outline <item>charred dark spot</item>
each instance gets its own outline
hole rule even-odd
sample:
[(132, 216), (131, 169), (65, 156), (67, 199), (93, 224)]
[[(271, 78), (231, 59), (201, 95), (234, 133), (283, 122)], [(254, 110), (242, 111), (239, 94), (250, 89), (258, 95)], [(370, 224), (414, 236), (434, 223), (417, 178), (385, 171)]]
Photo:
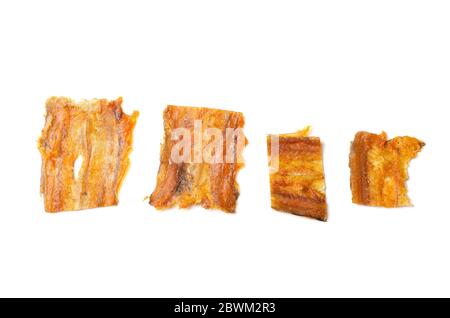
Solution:
[(178, 194), (182, 193), (191, 187), (192, 179), (191, 175), (186, 171), (186, 167), (187, 166), (183, 165), (179, 168), (178, 175), (178, 181), (177, 185), (175, 189), (175, 193)]

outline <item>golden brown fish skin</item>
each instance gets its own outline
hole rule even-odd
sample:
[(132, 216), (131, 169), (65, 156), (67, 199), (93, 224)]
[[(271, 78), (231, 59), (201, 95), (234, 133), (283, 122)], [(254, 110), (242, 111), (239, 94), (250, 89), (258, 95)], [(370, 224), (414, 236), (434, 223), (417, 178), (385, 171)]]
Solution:
[[(132, 134), (139, 112), (135, 112), (130, 116), (126, 115), (121, 108), (122, 98), (110, 101), (104, 99), (84, 100), (79, 103), (65, 97), (50, 97), (46, 103), (46, 116), (45, 125), (38, 143), (38, 147), (42, 157), (41, 186), (41, 192), (44, 196), (45, 210), (51, 212), (70, 211), (117, 205), (118, 201), (118, 194), (129, 165), (128, 156), (132, 148)], [(81, 156), (83, 161), (78, 176), (74, 176), (74, 166), (76, 159)]]
[[(219, 128), (226, 137), (226, 128), (243, 129), (245, 122), (243, 113), (208, 108), (176, 106), (168, 105), (163, 114), (165, 131), (164, 142), (161, 146), (160, 165), (157, 178), (157, 184), (150, 198), (150, 204), (160, 210), (171, 208), (177, 206), (181, 208), (188, 208), (194, 205), (200, 205), (207, 209), (216, 209), (231, 213), (236, 211), (236, 202), (239, 196), (239, 186), (236, 179), (238, 172), (244, 165), (241, 160), (219, 163), (193, 162), (173, 163), (170, 159), (172, 148), (177, 141), (171, 140), (173, 129), (184, 128), (190, 130), (192, 143), (192, 154), (194, 154), (194, 120), (202, 120), (203, 131), (208, 128)], [(226, 154), (226, 139), (224, 136), (223, 153)], [(238, 149), (237, 157), (241, 158), (243, 149)]]
[(425, 143), (415, 138), (406, 136), (388, 140), (385, 131), (379, 135), (367, 132), (358, 132), (351, 146), (350, 159), (351, 179), (352, 201), (356, 204), (391, 208), (412, 206), (410, 200), (407, 194), (406, 182), (408, 179), (408, 166), (410, 161), (415, 158), (425, 145)]
[[(278, 158), (271, 158), (271, 160), (278, 159), (279, 166), (278, 171), (270, 173), (271, 203), (272, 208), (276, 210), (317, 219), (322, 221), (326, 221), (328, 216), (325, 189), (325, 182), (323, 166), (322, 144), (319, 137), (307, 137), (309, 128), (294, 134), (288, 134), (276, 136), (279, 142)], [(267, 141), (269, 159), (272, 154), (272, 142), (273, 136), (268, 136)]]

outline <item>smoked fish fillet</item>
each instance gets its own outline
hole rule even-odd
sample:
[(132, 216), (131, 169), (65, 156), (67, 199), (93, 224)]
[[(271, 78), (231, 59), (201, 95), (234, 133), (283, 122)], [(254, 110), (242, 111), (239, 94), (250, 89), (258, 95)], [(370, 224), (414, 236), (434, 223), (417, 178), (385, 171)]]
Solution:
[[(160, 210), (174, 207), (187, 208), (197, 204), (207, 209), (214, 209), (229, 212), (235, 212), (237, 200), (239, 196), (239, 186), (236, 180), (238, 172), (244, 165), (242, 157), (242, 153), (247, 141), (242, 131), (245, 121), (242, 113), (208, 108), (175, 106), (168, 105), (163, 114), (164, 122), (164, 142), (161, 146), (160, 163), (156, 187), (150, 197), (150, 204)], [(184, 130), (183, 141), (190, 141), (190, 144), (185, 144), (182, 160), (173, 157), (173, 153), (181, 139), (173, 136)], [(213, 138), (203, 138), (211, 128), (219, 134)], [(219, 155), (213, 160), (205, 160), (205, 154)], [(216, 148), (208, 152), (209, 147), (215, 144)]]
[[(46, 212), (70, 211), (117, 205), (119, 190), (127, 171), (129, 164), (128, 156), (132, 148), (132, 134), (139, 112), (135, 112), (130, 116), (122, 112), (122, 97), (112, 101), (102, 99), (84, 100), (78, 103), (68, 98), (62, 97), (50, 97), (46, 103), (46, 116), (45, 125), (38, 143), (38, 147), (42, 157), (41, 182), (41, 194), (43, 194)], [(75, 163), (80, 163), (79, 172), (75, 171)]]
[(425, 145), (425, 143), (415, 138), (406, 136), (387, 140), (387, 134), (383, 132), (379, 135), (367, 132), (358, 132), (351, 146), (350, 161), (352, 198), (353, 203), (362, 205), (384, 207), (390, 208), (411, 206), (410, 200), (407, 194), (406, 182), (409, 178), (408, 173), (409, 162), (414, 159)]
[(325, 182), (323, 166), (323, 157), (322, 144), (319, 137), (309, 137), (309, 126), (303, 130), (293, 134), (271, 135), (267, 136), (267, 141), (269, 160), (271, 167), (270, 179), (271, 199), (271, 205), (273, 209), (298, 215), (326, 221), (328, 216), (325, 189)]

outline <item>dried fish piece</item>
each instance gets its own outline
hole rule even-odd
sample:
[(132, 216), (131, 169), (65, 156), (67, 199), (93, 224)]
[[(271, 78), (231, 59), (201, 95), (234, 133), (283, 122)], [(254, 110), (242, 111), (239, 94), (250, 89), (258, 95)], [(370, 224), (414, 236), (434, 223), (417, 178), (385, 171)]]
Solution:
[(181, 208), (187, 208), (193, 205), (200, 205), (208, 209), (217, 209), (229, 212), (235, 212), (236, 204), (239, 194), (239, 188), (236, 178), (239, 170), (243, 167), (242, 152), (247, 142), (242, 130), (244, 126), (244, 117), (242, 113), (208, 108), (173, 106), (168, 106), (163, 113), (165, 132), (164, 143), (161, 147), (160, 166), (158, 173), (156, 187), (150, 198), (150, 204), (159, 209), (165, 209), (177, 206)]
[(406, 136), (387, 140), (387, 134), (383, 132), (379, 135), (366, 132), (358, 132), (356, 135), (351, 147), (350, 160), (352, 197), (353, 203), (371, 206), (389, 207), (390, 208), (411, 206), (410, 200), (407, 194), (406, 182), (408, 179), (408, 166), (410, 161), (415, 158), (425, 145), (425, 143), (415, 138)]
[[(126, 115), (121, 109), (122, 97), (112, 101), (102, 99), (84, 100), (79, 103), (64, 97), (52, 97), (47, 100), (46, 107), (46, 121), (38, 145), (42, 158), (41, 185), (41, 192), (44, 196), (45, 210), (49, 212), (69, 211), (117, 205), (119, 190), (127, 171), (129, 164), (128, 156), (132, 146), (132, 134), (139, 112), (135, 112), (130, 116)], [(79, 172), (75, 171), (74, 166), (82, 161)]]
[(310, 126), (303, 130), (293, 134), (271, 135), (267, 136), (268, 153), (271, 166), (270, 180), (271, 196), (271, 205), (273, 209), (325, 221), (327, 220), (327, 207), (325, 189), (325, 182), (323, 166), (322, 144), (319, 137), (309, 137)]

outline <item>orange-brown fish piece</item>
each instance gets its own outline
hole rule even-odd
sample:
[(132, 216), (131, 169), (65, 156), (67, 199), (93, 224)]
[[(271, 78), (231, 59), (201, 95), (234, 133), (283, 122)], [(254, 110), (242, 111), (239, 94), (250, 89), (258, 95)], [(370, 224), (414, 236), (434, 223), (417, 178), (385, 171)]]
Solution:
[[(119, 190), (127, 171), (129, 164), (128, 156), (132, 148), (132, 134), (139, 112), (135, 112), (130, 116), (122, 112), (122, 98), (110, 101), (104, 99), (84, 100), (79, 103), (64, 97), (52, 97), (47, 100), (45, 125), (38, 143), (38, 147), (42, 157), (41, 188), (47, 212), (70, 211), (117, 205)], [(76, 161), (80, 163), (79, 172), (75, 170)]]
[(267, 137), (268, 152), (271, 169), (270, 178), (271, 200), (271, 205), (273, 209), (303, 216), (314, 218), (319, 220), (326, 221), (328, 216), (325, 189), (325, 180), (324, 176), (322, 146), (320, 138), (316, 137), (309, 137), (309, 126), (303, 130), (293, 134), (271, 135)]
[[(150, 204), (159, 209), (165, 209), (177, 206), (181, 208), (187, 208), (194, 205), (200, 205), (208, 209), (216, 209), (228, 212), (235, 212), (236, 204), (239, 194), (239, 188), (236, 178), (239, 170), (243, 167), (242, 152), (247, 142), (242, 130), (245, 124), (243, 113), (215, 109), (195, 107), (168, 106), (163, 113), (165, 134), (164, 142), (161, 147), (160, 164), (157, 179), (157, 185), (150, 198)], [(191, 141), (183, 145), (186, 147), (179, 147), (182, 141)], [(183, 138), (179, 137), (184, 133)]]
[(425, 143), (413, 137), (397, 137), (388, 141), (385, 131), (379, 135), (366, 132), (358, 132), (352, 144), (350, 156), (351, 182), (352, 198), (353, 203), (370, 206), (386, 207), (390, 208), (411, 206), (410, 200), (407, 194), (406, 182), (408, 179), (408, 166), (410, 161), (415, 158), (425, 145)]

